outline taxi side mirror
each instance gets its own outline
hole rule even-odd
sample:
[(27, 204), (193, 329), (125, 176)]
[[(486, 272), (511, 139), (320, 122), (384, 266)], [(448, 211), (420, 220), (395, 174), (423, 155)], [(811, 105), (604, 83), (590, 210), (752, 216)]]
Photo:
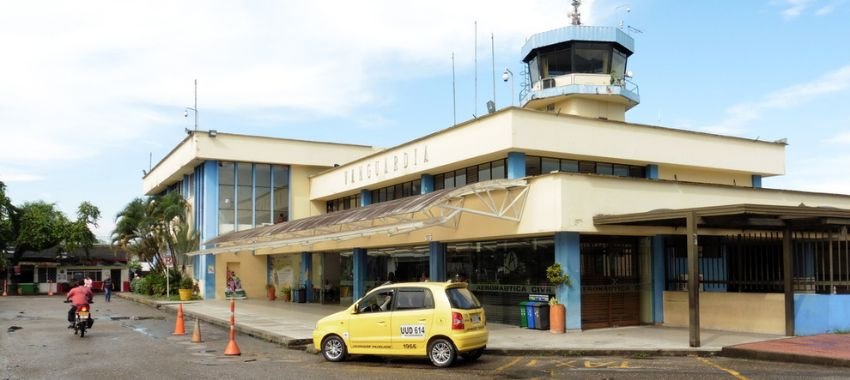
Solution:
[(355, 303), (353, 308), (351, 312), (351, 314), (358, 314), (359, 312), (359, 304)]

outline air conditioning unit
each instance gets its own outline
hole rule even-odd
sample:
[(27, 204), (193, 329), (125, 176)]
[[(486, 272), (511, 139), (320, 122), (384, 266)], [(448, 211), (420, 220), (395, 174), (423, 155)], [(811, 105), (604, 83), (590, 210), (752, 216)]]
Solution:
[(543, 89), (554, 88), (556, 85), (555, 79), (553, 78), (544, 78), (542, 81), (542, 87)]

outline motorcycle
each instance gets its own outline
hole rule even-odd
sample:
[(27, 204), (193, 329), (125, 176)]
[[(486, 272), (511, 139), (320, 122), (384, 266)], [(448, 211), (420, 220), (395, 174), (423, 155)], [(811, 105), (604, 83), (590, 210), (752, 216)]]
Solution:
[[(90, 305), (83, 305), (79, 306), (76, 306), (75, 317), (73, 324), (74, 334), (80, 336), (81, 338), (85, 336), (86, 330), (91, 328), (94, 322), (92, 318), (90, 309)], [(70, 300), (65, 300), (64, 303), (70, 303)]]

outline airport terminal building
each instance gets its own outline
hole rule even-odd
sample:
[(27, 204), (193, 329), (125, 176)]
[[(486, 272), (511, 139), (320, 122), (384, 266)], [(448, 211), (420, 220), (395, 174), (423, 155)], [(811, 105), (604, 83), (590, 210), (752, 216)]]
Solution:
[[(521, 50), (529, 83), (521, 94), (521, 107), (505, 108), (384, 150), (365, 146), (197, 131), (190, 134), (144, 178), (144, 190), (149, 196), (177, 190), (191, 203), (194, 227), (201, 233), (202, 249), (192, 254), (193, 272), (207, 299), (224, 297), (227, 273), (237, 272), (248, 297), (263, 297), (267, 283), (279, 288), (303, 288), (304, 301), (349, 304), (384, 281), (445, 280), (462, 274), (485, 306), (490, 321), (514, 324), (519, 320), (518, 303), (535, 294), (554, 295), (566, 305), (568, 330), (651, 324), (691, 327), (691, 345), (699, 346), (699, 327), (705, 328), (798, 335), (850, 329), (850, 242), (846, 230), (850, 219), (850, 196), (763, 188), (762, 178), (785, 174), (785, 141), (769, 142), (625, 122), (625, 113), (640, 102), (638, 89), (627, 75), (627, 61), (634, 51), (634, 39), (618, 28), (574, 25), (533, 35)], [(571, 277), (572, 285), (552, 287), (546, 280), (545, 269), (557, 261)]]

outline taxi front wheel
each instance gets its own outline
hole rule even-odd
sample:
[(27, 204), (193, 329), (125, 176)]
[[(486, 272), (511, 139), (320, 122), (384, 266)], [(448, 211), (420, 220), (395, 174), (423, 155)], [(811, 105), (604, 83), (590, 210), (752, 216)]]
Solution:
[(322, 344), (322, 353), (326, 360), (333, 362), (339, 362), (344, 360), (346, 355), (346, 347), (344, 342), (339, 336), (333, 335), (325, 338)]
[(457, 354), (453, 344), (449, 341), (445, 339), (439, 338), (431, 342), (428, 347), (428, 354), (429, 358), (434, 365), (438, 367), (447, 367), (452, 365), (456, 358)]

